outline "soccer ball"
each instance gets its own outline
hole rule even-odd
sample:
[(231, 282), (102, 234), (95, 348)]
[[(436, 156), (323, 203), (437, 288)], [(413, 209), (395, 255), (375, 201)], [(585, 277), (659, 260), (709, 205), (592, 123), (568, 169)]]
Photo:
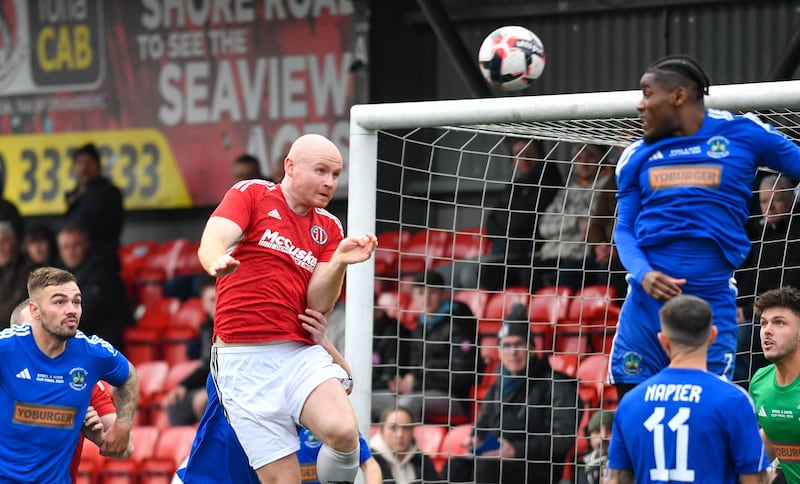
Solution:
[(485, 79), (494, 87), (502, 90), (511, 91), (521, 90), (529, 86), (531, 82), (541, 75), (546, 62), (543, 44), (535, 34), (526, 28), (518, 26), (505, 26), (497, 29), (485, 38), (480, 48), (478, 56), (479, 65)]

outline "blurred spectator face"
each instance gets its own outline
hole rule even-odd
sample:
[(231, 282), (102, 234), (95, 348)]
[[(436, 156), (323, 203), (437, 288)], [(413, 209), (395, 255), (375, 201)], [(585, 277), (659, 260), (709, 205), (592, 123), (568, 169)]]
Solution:
[(414, 426), (412, 423), (412, 416), (404, 410), (398, 409), (387, 414), (381, 430), (382, 437), (390, 450), (397, 453), (404, 453), (410, 451), (413, 441), (413, 432)]
[(101, 175), (101, 170), (99, 161), (95, 159), (90, 155), (85, 153), (80, 153), (75, 157), (72, 168), (73, 175), (78, 185), (84, 185)]
[(89, 244), (87, 239), (83, 233), (77, 230), (66, 230), (59, 233), (57, 240), (59, 250), (59, 254), (65, 266), (69, 269), (77, 268), (84, 260), (89, 248)]
[(10, 224), (7, 224), (0, 227), (0, 267), (4, 267), (10, 264), (16, 260), (18, 249), (18, 243)]
[(48, 241), (43, 239), (34, 239), (26, 238), (25, 247), (26, 254), (31, 260), (37, 264), (44, 265), (49, 263), (51, 254), (50, 253), (50, 249)]
[(529, 347), (528, 343), (523, 337), (515, 335), (509, 335), (502, 338), (501, 345), (501, 358), (503, 366), (512, 374), (516, 375), (524, 372), (527, 366), (529, 358)]
[(205, 286), (202, 290), (200, 295), (203, 307), (206, 312), (210, 318), (214, 317), (216, 298), (216, 291), (214, 286)]
[(413, 307), (417, 308), (426, 313), (435, 313), (439, 308), (444, 300), (445, 292), (446, 291), (442, 288), (418, 285), (413, 287), (412, 292), (412, 303)]
[(792, 212), (792, 207), (794, 200), (794, 193), (792, 188), (784, 188), (779, 185), (773, 187), (774, 181), (772, 182), (762, 183), (760, 190), (759, 197), (761, 212), (765, 217), (767, 223), (774, 225), (778, 223)]
[(601, 447), (603, 448), (604, 453), (607, 453), (612, 429), (605, 426), (601, 425), (599, 429), (595, 430), (590, 433), (590, 442), (592, 449), (597, 449)]
[(574, 159), (575, 163), (575, 170), (579, 177), (586, 179), (593, 180), (598, 170), (600, 161), (602, 157), (602, 153), (598, 152), (595, 147), (587, 145), (576, 154)]
[(536, 143), (521, 140), (515, 142), (512, 146), (512, 150), (515, 155), (516, 163), (516, 176), (526, 175), (533, 172), (544, 155), (539, 150)]
[(236, 162), (233, 165), (232, 174), (234, 182), (238, 182), (242, 180), (253, 179), (258, 179), (262, 178), (258, 164)]

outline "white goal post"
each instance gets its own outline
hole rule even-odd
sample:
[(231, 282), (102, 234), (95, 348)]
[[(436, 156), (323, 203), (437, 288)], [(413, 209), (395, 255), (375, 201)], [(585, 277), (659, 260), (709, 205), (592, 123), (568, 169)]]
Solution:
[[(501, 139), (505, 136), (542, 139), (549, 142), (586, 143), (623, 147), (641, 134), (636, 106), (641, 97), (641, 90), (555, 95), (363, 105), (352, 107), (348, 170), (349, 174), (347, 228), (349, 236), (376, 232), (376, 216), (378, 192), (379, 137), (384, 133), (399, 131), (406, 133), (428, 128), (443, 129), (465, 137), (460, 154), (471, 152), (474, 138), (488, 133)], [(346, 358), (352, 369), (355, 383), (352, 399), (362, 433), (370, 435), (370, 402), (375, 274), (374, 259), (366, 263), (348, 266), (346, 281)], [(710, 95), (706, 97), (706, 107), (729, 110), (736, 113), (753, 112), (795, 140), (800, 139), (800, 81), (777, 82), (710, 86)], [(471, 175), (464, 178), (463, 183), (486, 186), (487, 180)], [(487, 151), (495, 153), (497, 141), (489, 141)], [(457, 177), (465, 168), (459, 164), (453, 176)], [(469, 163), (467, 158), (458, 157), (458, 163)], [(461, 181), (451, 181), (449, 186), (460, 186)], [(460, 208), (454, 202), (453, 214)], [(434, 158), (436, 151), (432, 150), (429, 157)], [(430, 143), (436, 145), (436, 136)]]

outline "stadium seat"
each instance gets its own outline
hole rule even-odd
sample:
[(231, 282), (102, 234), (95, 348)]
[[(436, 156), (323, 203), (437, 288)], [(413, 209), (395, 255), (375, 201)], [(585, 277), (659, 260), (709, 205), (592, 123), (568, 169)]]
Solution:
[(579, 355), (575, 354), (553, 354), (548, 356), (548, 361), (552, 369), (571, 377), (576, 377), (577, 373), (579, 359)]
[(138, 478), (138, 471), (141, 464), (144, 460), (152, 457), (160, 432), (158, 428), (151, 426), (135, 426), (132, 431), (132, 435), (134, 446), (134, 451), (130, 458), (121, 460), (113, 459), (107, 459), (102, 468), (100, 475), (100, 481), (95, 481), (105, 484), (132, 484), (137, 482)]
[(399, 254), (402, 247), (407, 244), (411, 237), (411, 233), (404, 230), (394, 230), (390, 231), (385, 231), (377, 234), (378, 242), (378, 246), (374, 253), (375, 263), (375, 274), (379, 276), (384, 276), (398, 278), (398, 272)]
[(180, 247), (175, 265), (174, 275), (183, 275), (204, 273), (205, 271), (200, 262), (197, 252), (199, 248), (199, 241), (184, 244)]
[(603, 354), (596, 354), (582, 357), (578, 365), (577, 374), (579, 391), (579, 395), (585, 406), (592, 409), (602, 408), (611, 409), (616, 408), (618, 401), (616, 389), (613, 385), (607, 383), (608, 365), (608, 356)]
[(527, 287), (509, 287), (504, 291), (491, 296), (486, 306), (483, 318), (479, 322), (479, 334), (497, 334), (502, 325), (503, 320), (509, 313), (514, 304), (522, 304), (527, 308), (529, 307), (531, 295)]
[(119, 255), (121, 266), (120, 274), (126, 286), (128, 295), (131, 300), (137, 300), (136, 294), (134, 290), (136, 280), (140, 272), (145, 265), (148, 257), (156, 251), (158, 247), (157, 242), (150, 240), (142, 240), (120, 246)]
[(139, 484), (169, 483), (175, 471), (180, 464), (189, 454), (196, 431), (195, 426), (177, 426), (162, 430), (152, 456), (144, 460), (139, 468)]
[(411, 297), (409, 293), (400, 291), (396, 288), (382, 293), (378, 297), (376, 306), (384, 310), (388, 316), (394, 318), (409, 330), (413, 330), (416, 326), (416, 320), (419, 313), (411, 309)]
[(203, 306), (202, 299), (198, 297), (194, 297), (181, 302), (177, 310), (173, 315), (171, 319), (171, 326), (176, 327), (189, 327), (198, 330), (206, 320), (208, 316)]
[(101, 455), (98, 446), (88, 439), (84, 439), (81, 456), (76, 478), (76, 484), (90, 484), (97, 483), (99, 474), (104, 465), (106, 458)]
[(453, 237), (453, 244), (452, 259), (457, 260), (476, 259), (491, 252), (491, 240), (484, 234), (480, 228), (473, 228), (469, 229), (464, 229), (457, 231)]
[(471, 434), (472, 430), (472, 424), (463, 424), (452, 427), (443, 439), (441, 450), (448, 458), (453, 456), (466, 455), (469, 453), (469, 449), (463, 444)]
[(587, 342), (593, 352), (609, 354), (619, 315), (620, 308), (613, 303), (614, 293), (614, 287), (598, 286), (588, 286), (577, 293), (569, 308), (568, 319), (573, 322), (578, 322), (581, 326), (580, 331), (588, 340)]
[(164, 387), (169, 370), (169, 365), (164, 361), (156, 360), (142, 363), (136, 366), (139, 382), (140, 393), (138, 405), (140, 411), (144, 417), (145, 422), (149, 422), (149, 412), (150, 406), (156, 403), (154, 400), (163, 393)]
[(399, 260), (399, 269), (401, 274), (414, 274), (452, 261), (452, 246), (453, 236), (451, 232), (434, 229), (422, 229), (413, 234), (405, 246), (401, 248)]
[(176, 298), (166, 298), (162, 297), (142, 306), (137, 311), (139, 317), (134, 326), (126, 328), (123, 333), (123, 339), (126, 357), (136, 366), (141, 363), (159, 358), (160, 342), (164, 330), (170, 323), (174, 314), (180, 306), (180, 301)]
[(188, 343), (193, 340), (199, 335), (198, 331), (190, 327), (181, 326), (177, 327), (171, 327), (167, 328), (159, 339), (160, 357), (170, 365), (170, 367), (190, 360), (187, 350)]
[(447, 432), (447, 427), (436, 425), (421, 424), (414, 427), (414, 436), (420, 451), (432, 457), (436, 455), (440, 452), (442, 442)]
[[(539, 289), (531, 296), (528, 314), (531, 325), (531, 331), (536, 340), (537, 348), (546, 351), (552, 350), (554, 346), (553, 337), (555, 325), (566, 316), (569, 303), (569, 298), (572, 293), (571, 288), (564, 286), (552, 286)], [(539, 348), (539, 341), (543, 342)]]

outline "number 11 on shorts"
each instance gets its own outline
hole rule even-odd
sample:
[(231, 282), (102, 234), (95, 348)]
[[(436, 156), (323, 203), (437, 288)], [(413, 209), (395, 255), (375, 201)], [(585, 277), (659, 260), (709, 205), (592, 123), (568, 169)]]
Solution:
[(663, 421), (665, 417), (666, 411), (664, 407), (656, 407), (653, 412), (644, 423), (645, 428), (653, 434), (653, 445), (656, 467), (649, 471), (651, 481), (661, 481), (694, 482), (694, 470), (687, 469), (688, 459), (689, 427), (685, 422), (689, 419), (690, 409), (682, 406), (667, 424), (669, 430), (676, 433), (675, 445), (676, 469), (666, 469)]

